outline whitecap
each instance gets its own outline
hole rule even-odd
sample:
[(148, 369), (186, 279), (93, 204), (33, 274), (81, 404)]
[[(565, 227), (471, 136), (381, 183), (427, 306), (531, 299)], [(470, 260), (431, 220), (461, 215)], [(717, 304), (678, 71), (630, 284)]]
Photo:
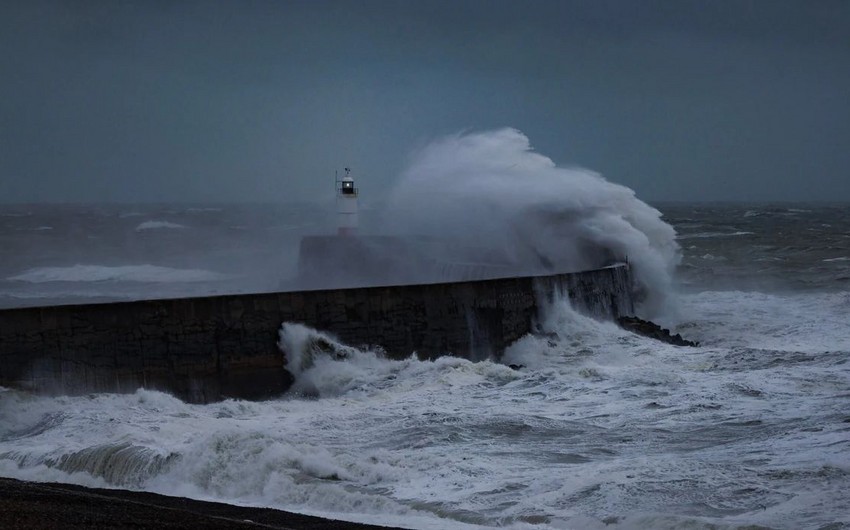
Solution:
[(138, 225), (135, 230), (138, 231), (152, 230), (165, 229), (180, 229), (187, 228), (183, 225), (166, 221), (153, 220), (151, 221), (146, 221)]
[(193, 282), (216, 281), (228, 278), (228, 276), (216, 272), (200, 269), (180, 269), (147, 264), (141, 265), (111, 266), (77, 264), (72, 266), (64, 267), (42, 267), (30, 269), (20, 274), (6, 278), (7, 280), (34, 283), (61, 282), (95, 282), (114, 281), (168, 283), (175, 282)]
[(746, 231), (738, 231), (734, 232), (707, 232), (677, 235), (678, 240), (711, 238), (720, 237), (734, 237), (748, 235), (754, 235), (754, 232)]

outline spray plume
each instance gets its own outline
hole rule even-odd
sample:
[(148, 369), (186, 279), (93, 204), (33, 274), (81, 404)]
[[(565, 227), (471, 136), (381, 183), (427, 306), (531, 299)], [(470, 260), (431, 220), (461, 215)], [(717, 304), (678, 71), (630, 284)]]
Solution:
[(473, 262), (490, 260), (495, 252), (517, 272), (533, 274), (591, 269), (618, 260), (628, 260), (632, 265), (638, 289), (644, 295), (640, 310), (647, 316), (655, 316), (666, 309), (674, 269), (681, 257), (674, 229), (662, 220), (660, 212), (638, 199), (630, 188), (607, 181), (598, 174), (584, 169), (559, 167), (550, 159), (533, 151), (528, 138), (518, 130), (506, 128), (492, 131), (448, 136), (432, 143), (416, 153), (390, 196), (387, 222), (403, 233), (443, 237), (450, 236), (457, 244), (452, 246), (452, 259)]

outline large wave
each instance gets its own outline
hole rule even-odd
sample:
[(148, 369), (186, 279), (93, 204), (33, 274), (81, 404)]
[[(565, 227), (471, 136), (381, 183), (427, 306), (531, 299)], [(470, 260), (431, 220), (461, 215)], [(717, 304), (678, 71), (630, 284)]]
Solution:
[[(681, 257), (674, 229), (661, 219), (660, 212), (638, 199), (631, 189), (608, 181), (598, 174), (585, 169), (559, 167), (549, 158), (533, 151), (528, 138), (517, 129), (505, 129), (469, 134), (455, 134), (433, 142), (415, 154), (389, 198), (388, 222), (403, 232), (454, 238), (463, 244), (451, 247), (454, 260), (479, 261), (482, 243), (511, 262), (514, 268), (526, 273), (561, 272), (594, 268), (611, 260), (626, 259), (631, 262), (638, 287), (647, 295), (640, 309), (647, 316), (657, 315), (663, 308), (671, 287), (672, 274)], [(466, 249), (467, 255), (457, 255), (458, 249)]]

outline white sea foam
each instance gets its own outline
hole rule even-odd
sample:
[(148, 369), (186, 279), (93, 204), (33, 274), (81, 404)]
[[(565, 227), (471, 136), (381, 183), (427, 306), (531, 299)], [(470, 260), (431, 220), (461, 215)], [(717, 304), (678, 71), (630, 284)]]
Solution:
[(208, 405), (188, 405), (164, 393), (141, 390), (129, 395), (104, 394), (75, 397), (37, 397), (13, 390), (0, 391), (0, 476), (131, 487), (173, 495), (285, 509), (335, 518), (414, 528), (506, 527), (511, 528), (721, 528), (738, 525), (817, 528), (850, 520), (842, 509), (850, 483), (845, 419), (850, 395), (850, 332), (843, 318), (850, 309), (850, 292), (774, 294), (730, 291), (684, 295), (681, 305), (689, 318), (678, 330), (704, 343), (701, 348), (678, 348), (640, 337), (575, 311), (562, 296), (543, 308), (540, 335), (528, 336), (511, 346), (501, 361), (472, 362), (458, 358), (388, 360), (379, 352), (343, 344), (332, 336), (294, 322), (281, 325), (280, 345), (296, 378), (296, 395), (264, 402), (227, 401)]
[(147, 264), (141, 265), (109, 266), (76, 264), (72, 266), (64, 267), (42, 267), (30, 269), (22, 273), (7, 278), (7, 280), (34, 283), (61, 282), (104, 282), (111, 281), (163, 283), (220, 281), (229, 277), (225, 275), (211, 271), (200, 269), (180, 269)]
[(141, 223), (136, 227), (136, 231), (156, 230), (167, 229), (180, 229), (187, 228), (183, 225), (167, 221), (155, 220), (150, 220)]
[[(527, 337), (510, 348), (503, 360), (525, 365), (519, 371), (491, 361), (475, 363), (457, 358), (393, 360), (340, 343), (329, 335), (292, 323), (282, 325), (280, 342), (303, 388), (312, 385), (320, 399), (289, 398), (258, 403), (235, 401), (191, 406), (162, 393), (141, 390), (133, 394), (50, 398), (9, 391), (0, 394), (0, 475), (93, 484), (129, 484), (166, 494), (293, 510), (322, 516), (414, 528), (469, 528), (478, 526), (517, 528), (718, 528), (727, 524), (811, 527), (846, 519), (838, 507), (850, 482), (845, 463), (849, 449), (839, 416), (847, 396), (847, 365), (815, 358), (823, 345), (848, 346), (846, 331), (836, 326), (823, 338), (809, 324), (833, 313), (836, 324), (850, 302), (847, 294), (760, 298), (758, 294), (729, 292), (685, 296), (684, 305), (695, 321), (685, 324), (709, 344), (703, 348), (680, 349), (632, 335), (608, 323), (580, 315), (563, 299), (556, 299), (543, 315), (543, 335)], [(733, 353), (743, 347), (774, 347), (768, 332), (774, 325), (788, 329), (781, 341), (810, 353), (794, 364), (773, 365), (767, 349), (752, 359)], [(768, 315), (751, 314), (755, 307), (767, 307)], [(749, 370), (734, 363), (755, 362)]]
[(548, 269), (560, 272), (597, 267), (606, 258), (628, 259), (632, 263), (637, 281), (650, 296), (644, 308), (649, 314), (658, 311), (671, 291), (671, 275), (680, 258), (673, 228), (662, 220), (659, 212), (638, 199), (632, 190), (610, 182), (587, 169), (557, 167), (549, 158), (532, 151), (528, 138), (514, 128), (480, 133), (453, 135), (430, 144), (415, 155), (390, 196), (392, 225), (409, 233), (454, 237), (465, 243), (451, 258), (460, 261), (481, 261), (481, 256), (463, 256), (456, 253), (477, 252), (481, 245), (494, 245), (517, 266), (533, 273)]
[[(776, 294), (744, 291), (708, 291), (684, 297), (683, 312), (694, 319), (682, 324), (692, 338), (706, 344), (720, 344), (726, 347), (744, 347), (780, 351), (821, 352), (828, 351), (850, 351), (850, 328), (847, 324), (846, 315), (850, 309), (850, 292), (844, 291), (825, 293)], [(734, 311), (735, 318), (729, 319), (729, 311)]]

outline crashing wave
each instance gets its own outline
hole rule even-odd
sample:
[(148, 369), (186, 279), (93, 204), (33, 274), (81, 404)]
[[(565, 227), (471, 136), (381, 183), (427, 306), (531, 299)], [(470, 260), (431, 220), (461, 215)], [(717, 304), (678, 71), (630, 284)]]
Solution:
[(15, 451), (0, 454), (0, 460), (11, 460), (23, 469), (41, 465), (70, 474), (85, 473), (93, 477), (101, 478), (108, 484), (118, 486), (141, 486), (148, 479), (166, 471), (179, 457), (178, 453), (161, 454), (152, 449), (127, 442), (94, 445), (77, 451), (51, 456), (42, 455), (36, 456), (27, 452)]
[(498, 251), (510, 258), (515, 269), (529, 273), (564, 272), (596, 268), (613, 259), (627, 259), (632, 265), (638, 288), (648, 296), (642, 309), (649, 317), (661, 311), (671, 290), (673, 273), (681, 258), (675, 230), (661, 219), (661, 213), (635, 197), (631, 189), (608, 181), (598, 174), (585, 169), (559, 167), (550, 159), (533, 151), (528, 138), (516, 129), (507, 128), (480, 133), (452, 135), (432, 143), (417, 153), (390, 196), (388, 213), (392, 226), (405, 233), (444, 237), (449, 234), (461, 244), (453, 246), (453, 260), (475, 262), (480, 256), (463, 254), (476, 252), (482, 241), (499, 246)]
[(331, 336), (301, 324), (288, 322), (282, 324), (279, 334), (279, 347), (286, 354), (287, 370), (296, 377), (312, 367), (317, 357), (324, 356), (336, 360), (342, 360), (354, 354), (357, 350), (338, 341)]

